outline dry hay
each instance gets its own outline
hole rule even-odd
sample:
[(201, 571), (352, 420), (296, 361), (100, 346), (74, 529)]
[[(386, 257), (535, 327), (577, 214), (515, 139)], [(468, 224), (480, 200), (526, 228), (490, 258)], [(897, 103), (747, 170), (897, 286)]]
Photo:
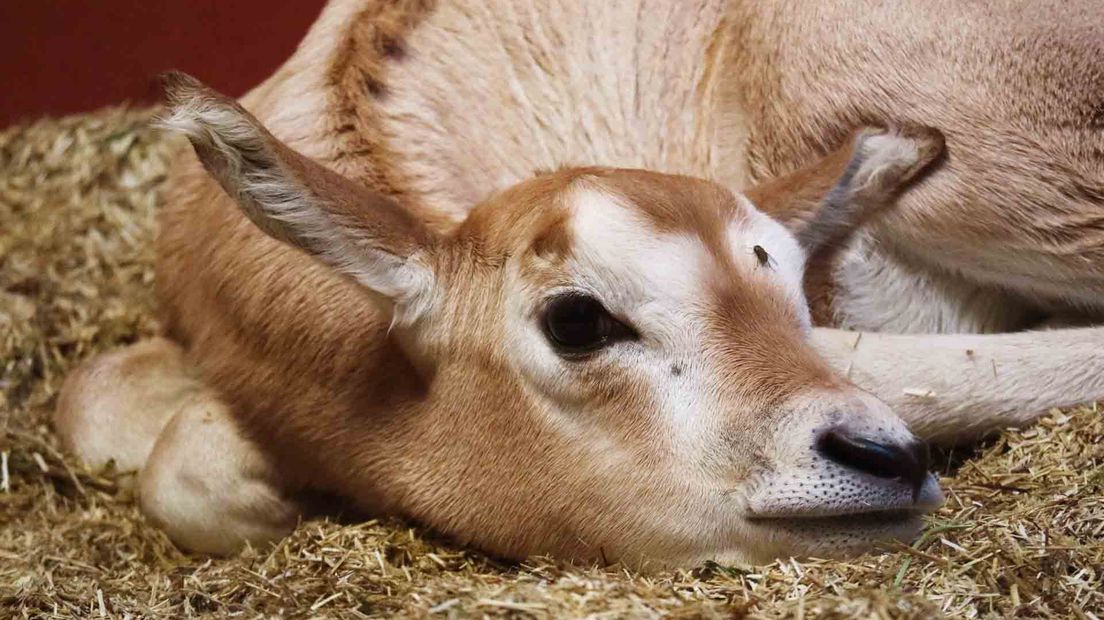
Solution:
[(950, 499), (916, 544), (847, 561), (782, 561), (763, 567), (702, 566), (695, 570), (642, 575), (616, 568), (579, 568), (537, 559), (517, 567), (433, 539), (430, 533), (393, 521), (346, 525), (320, 520), (306, 522), (274, 549), (248, 550), (239, 557), (215, 560), (182, 555), (139, 516), (124, 478), (86, 473), (59, 452), (46, 418), (65, 373), (82, 358), (155, 332), (151, 287), (151, 240), (157, 196), (171, 145), (145, 126), (148, 112), (109, 110), (92, 115), (39, 122), (0, 133), (0, 535), (0, 617), (58, 617), (321, 616), (344, 617), (414, 616), (849, 617), (906, 618), (947, 614), (969, 617), (1104, 617), (1101, 583), (1104, 563), (1104, 417), (1089, 409), (1054, 414), (1034, 429), (1006, 433), (955, 467), (943, 481)]

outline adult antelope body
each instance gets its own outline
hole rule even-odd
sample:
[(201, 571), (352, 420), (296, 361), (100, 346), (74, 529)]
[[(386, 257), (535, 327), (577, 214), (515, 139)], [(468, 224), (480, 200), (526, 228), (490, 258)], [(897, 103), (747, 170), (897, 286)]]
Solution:
[(1104, 307), (1104, 30), (1096, 2), (918, 2), (568, 1), (376, 2), (333, 0), (289, 62), (237, 105), (184, 76), (170, 78), (168, 126), (187, 134), (199, 156), (181, 152), (161, 218), (157, 284), (167, 336), (94, 359), (69, 378), (56, 411), (58, 431), (87, 462), (137, 469), (144, 511), (185, 548), (218, 553), (281, 536), (294, 526), (305, 490), (333, 492), (372, 514), (402, 514), (491, 553), (674, 563), (858, 551), (885, 537), (909, 537), (941, 496), (919, 439), (956, 442), (1104, 394), (1103, 331), (1091, 328), (1020, 332), (1038, 322), (1094, 319)]

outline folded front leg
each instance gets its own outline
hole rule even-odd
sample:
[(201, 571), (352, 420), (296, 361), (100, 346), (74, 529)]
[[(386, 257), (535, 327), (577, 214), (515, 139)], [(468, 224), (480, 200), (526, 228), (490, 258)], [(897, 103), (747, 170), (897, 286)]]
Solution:
[(143, 512), (179, 546), (188, 551), (223, 555), (238, 552), (246, 543), (258, 545), (279, 540), (294, 530), (301, 512), (299, 505), (284, 492), (267, 456), (241, 433), (224, 403), (209, 390), (202, 399), (194, 399), (190, 405), (175, 414), (158, 438), (148, 461), (139, 476), (139, 500)]
[(1104, 328), (1090, 328), (1020, 332), (985, 335), (913, 335), (858, 332), (816, 328), (813, 338), (816, 347), (831, 363), (855, 383), (887, 402), (918, 436), (944, 445), (969, 441), (999, 429), (1028, 425), (1051, 409), (1087, 403), (1104, 397)]

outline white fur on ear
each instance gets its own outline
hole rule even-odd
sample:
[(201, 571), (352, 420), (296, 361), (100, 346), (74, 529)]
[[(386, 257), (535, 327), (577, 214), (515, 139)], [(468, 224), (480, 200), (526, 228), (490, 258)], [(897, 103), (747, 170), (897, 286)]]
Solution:
[(347, 262), (344, 267), (339, 269), (370, 290), (378, 293), (391, 302), (391, 327), (409, 327), (429, 313), (435, 300), (436, 279), (433, 271), (420, 254), (402, 258), (383, 252), (375, 252), (373, 258), (368, 261)]
[(870, 129), (865, 130), (856, 137), (850, 159), (840, 179), (828, 193), (818, 211), (797, 233), (799, 243), (810, 254), (820, 247), (845, 234), (856, 226), (861, 218), (892, 203), (900, 191), (942, 153), (944, 142), (942, 134), (935, 129), (923, 127), (911, 127), (907, 129), (891, 129), (887, 131)]
[[(886, 193), (895, 190), (912, 178), (922, 165), (930, 161), (936, 136), (929, 134), (910, 136), (892, 130), (885, 132), (863, 132), (856, 138), (855, 153), (852, 160), (857, 165), (852, 178), (846, 183), (854, 195), (872, 192)], [(943, 143), (939, 138), (939, 147)]]
[(164, 77), (170, 113), (158, 122), (159, 127), (186, 135), (202, 163), (254, 224), (271, 236), (303, 250), (357, 282), (386, 302), (395, 326), (413, 323), (431, 306), (435, 277), (419, 246), (426, 236), (420, 225), (391, 200), (358, 187), (284, 146), (238, 103), (215, 92), (186, 74), (174, 73)]
[(220, 184), (239, 204), (249, 219), (269, 234), (287, 242), (294, 241), (284, 224), (303, 228), (307, 237), (324, 237), (329, 224), (320, 220), (321, 211), (310, 204), (310, 197), (300, 183), (292, 182), (271, 151), (268, 141), (274, 139), (236, 103), (213, 92), (189, 76), (182, 74), (172, 74), (165, 79), (171, 114), (156, 122), (161, 128), (186, 135), (204, 165)]

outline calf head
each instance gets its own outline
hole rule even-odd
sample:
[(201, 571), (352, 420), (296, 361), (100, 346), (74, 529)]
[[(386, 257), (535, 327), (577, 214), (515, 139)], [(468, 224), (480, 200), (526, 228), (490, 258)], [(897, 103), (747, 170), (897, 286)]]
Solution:
[(392, 320), (391, 334), (425, 383), (425, 391), (401, 406), (403, 423), (373, 444), (371, 462), (357, 463), (390, 508), (485, 550), (514, 558), (544, 552), (584, 560), (757, 561), (781, 555), (833, 555), (865, 549), (878, 539), (914, 536), (922, 514), (942, 501), (937, 482), (926, 472), (927, 452), (887, 407), (830, 370), (809, 346), (810, 319), (801, 284), (807, 254), (847, 233), (868, 211), (891, 201), (895, 193), (938, 154), (942, 143), (934, 133), (865, 132), (817, 165), (748, 193), (786, 223), (767, 216), (751, 200), (708, 181), (636, 170), (577, 167), (542, 175), (491, 196), (449, 233), (433, 232), (396, 202), (321, 167), (280, 143), (237, 104), (178, 74), (169, 83), (171, 114), (164, 124), (187, 135), (207, 169), (259, 228), (309, 254), (366, 290)]

